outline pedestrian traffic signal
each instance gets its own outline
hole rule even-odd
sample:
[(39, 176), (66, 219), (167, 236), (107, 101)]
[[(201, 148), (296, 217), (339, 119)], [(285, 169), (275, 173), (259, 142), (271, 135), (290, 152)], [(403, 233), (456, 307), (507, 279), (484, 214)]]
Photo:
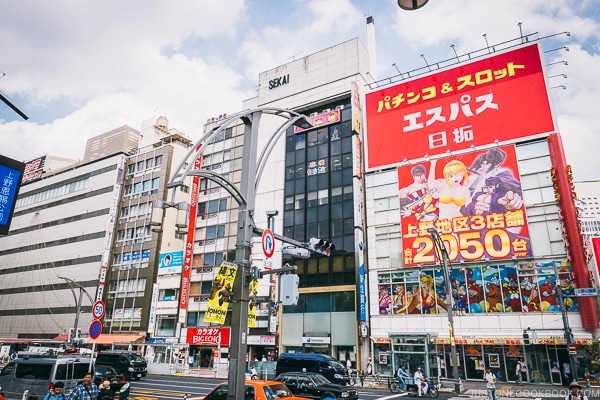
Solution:
[(334, 249), (335, 249), (335, 245), (332, 243), (323, 239), (317, 238), (310, 238), (309, 245), (309, 249), (314, 252), (328, 256), (330, 256)]
[(530, 339), (529, 335), (527, 331), (524, 331), (523, 333), (524, 345), (529, 345), (530, 343)]

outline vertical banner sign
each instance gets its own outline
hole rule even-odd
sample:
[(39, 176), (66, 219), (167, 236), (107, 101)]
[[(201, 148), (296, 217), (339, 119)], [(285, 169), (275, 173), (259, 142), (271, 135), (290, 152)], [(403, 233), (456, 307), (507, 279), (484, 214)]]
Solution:
[(248, 327), (253, 328), (257, 328), (256, 315), (257, 306), (258, 284), (258, 279), (252, 279), (249, 283), (249, 291), (248, 314)]
[(364, 246), (363, 242), (359, 242), (358, 246), (359, 250), (359, 320), (362, 322), (367, 321), (367, 308), (366, 289), (366, 277), (364, 261)]
[(237, 265), (229, 262), (224, 262), (220, 265), (218, 274), (213, 281), (207, 307), (204, 318), (205, 322), (213, 323), (224, 324), (230, 300), (233, 293), (234, 282), (237, 271)]
[(398, 167), (398, 176), (404, 266), (414, 266), (437, 263), (432, 239), (427, 227), (435, 227), (448, 249), (450, 262), (506, 259), (532, 257), (532, 252), (514, 146), (505, 146), (422, 163)]
[(544, 76), (539, 44), (534, 43), (467, 63), (371, 92), (366, 95), (366, 114), (367, 118), (366, 149), (367, 168), (371, 170), (399, 164), (404, 160), (416, 160), (448, 153), (466, 152), (471, 146), (478, 147), (493, 143), (497, 140), (501, 144), (528, 137), (544, 137), (557, 130), (551, 110), (546, 80)]
[[(188, 231), (186, 236), (181, 283), (179, 310), (179, 324), (185, 324), (186, 320), (186, 313), (189, 296), (191, 273), (191, 265), (193, 257), (194, 239), (198, 198), (199, 180), (199, 176), (193, 176), (192, 179), (189, 216), (188, 227)], [(201, 168), (202, 156), (200, 155), (195, 160), (193, 169), (197, 170)]]
[(24, 171), (25, 164), (9, 158), (8, 157), (0, 156), (0, 234), (6, 235), (8, 233), (14, 210)]

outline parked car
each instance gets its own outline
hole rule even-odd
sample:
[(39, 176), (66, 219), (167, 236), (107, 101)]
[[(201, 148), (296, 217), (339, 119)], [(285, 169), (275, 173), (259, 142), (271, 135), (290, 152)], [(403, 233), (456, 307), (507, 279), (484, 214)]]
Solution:
[(114, 368), (110, 366), (96, 365), (95, 368), (94, 383), (99, 386), (103, 382), (106, 380), (110, 381), (111, 385), (110, 389), (115, 393), (119, 392), (124, 385), (128, 382), (123, 374), (118, 374)]
[[(307, 400), (303, 398), (294, 396), (294, 395), (286, 385), (278, 381), (254, 380), (245, 380), (245, 400), (272, 400), (281, 398), (285, 398), (287, 400)], [(198, 398), (190, 399), (191, 400), (227, 400), (228, 386), (228, 382), (223, 382), (212, 389), (206, 396)]]
[(104, 351), (100, 351), (96, 359), (96, 363), (100, 365), (112, 366), (118, 373), (124, 375), (129, 380), (137, 380), (147, 376), (147, 361), (138, 353), (134, 351), (118, 350), (108, 350)]
[(281, 353), (277, 360), (275, 376), (287, 372), (311, 372), (318, 373), (324, 376), (331, 382), (344, 385), (350, 382), (350, 378), (344, 365), (334, 358), (328, 355), (313, 353)]
[(296, 396), (306, 397), (315, 399), (334, 398), (348, 400), (358, 400), (358, 394), (356, 389), (342, 385), (336, 384), (331, 382), (321, 374), (309, 372), (286, 372), (277, 376), (274, 380), (283, 382)]
[(42, 400), (49, 390), (53, 388), (55, 382), (62, 381), (64, 385), (63, 393), (68, 397), (76, 385), (89, 370), (94, 371), (92, 361), (90, 357), (79, 355), (62, 355), (38, 353), (20, 352), (18, 358), (8, 363), (0, 372), (0, 392), (3, 392), (5, 400), (19, 400), (23, 398), (23, 392), (28, 389), (28, 400)]

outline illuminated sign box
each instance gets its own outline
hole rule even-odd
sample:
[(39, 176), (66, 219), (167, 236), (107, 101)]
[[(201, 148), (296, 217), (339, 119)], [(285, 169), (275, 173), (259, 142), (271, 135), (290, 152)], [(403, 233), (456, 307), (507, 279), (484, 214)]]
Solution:
[(6, 235), (8, 233), (13, 214), (16, 201), (21, 184), (21, 180), (24, 172), (25, 164), (21, 162), (0, 155), (0, 234)]

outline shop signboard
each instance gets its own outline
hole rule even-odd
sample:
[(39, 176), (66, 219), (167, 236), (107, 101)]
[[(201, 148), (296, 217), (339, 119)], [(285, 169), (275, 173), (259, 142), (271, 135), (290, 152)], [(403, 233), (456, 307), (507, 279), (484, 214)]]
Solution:
[(544, 137), (557, 130), (548, 96), (549, 92), (544, 74), (539, 43), (534, 43), (504, 52), (500, 52), (421, 77), (404, 80), (397, 84), (376, 90), (366, 95), (366, 170), (372, 170), (398, 165), (404, 161), (418, 160), (450, 153), (456, 154), (496, 143), (504, 144), (513, 143), (524, 138)]

